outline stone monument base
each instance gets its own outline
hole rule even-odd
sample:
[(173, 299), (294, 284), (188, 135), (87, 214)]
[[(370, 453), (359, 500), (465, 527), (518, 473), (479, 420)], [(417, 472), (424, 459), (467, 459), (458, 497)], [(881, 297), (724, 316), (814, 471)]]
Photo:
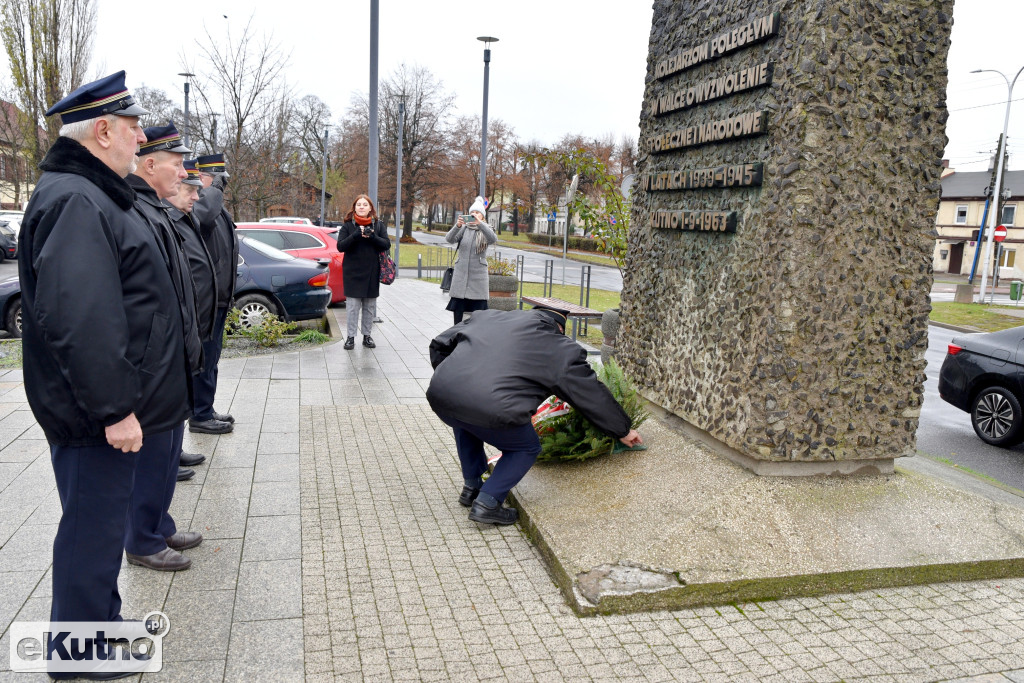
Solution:
[(673, 429), (671, 424), (652, 417), (642, 429), (647, 451), (625, 452), (582, 463), (537, 464), (515, 490), (514, 502), (520, 509), (523, 526), (537, 544), (573, 610), (583, 615), (747, 602), (946, 581), (1024, 576), (1024, 500), (959, 473), (971, 481), (956, 484), (902, 464), (891, 474), (845, 478), (758, 476)]

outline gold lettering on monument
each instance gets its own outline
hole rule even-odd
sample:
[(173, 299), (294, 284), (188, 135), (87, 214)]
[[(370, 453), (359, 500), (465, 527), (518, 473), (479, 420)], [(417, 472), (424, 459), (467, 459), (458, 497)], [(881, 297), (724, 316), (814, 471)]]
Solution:
[(685, 109), (734, 94), (769, 85), (772, 80), (775, 65), (771, 62), (764, 62), (754, 66), (714, 78), (685, 89), (672, 91), (652, 99), (652, 114), (659, 116)]
[(657, 64), (655, 68), (655, 78), (659, 80), (707, 61), (716, 59), (724, 55), (765, 40), (778, 32), (780, 24), (780, 15), (778, 11), (769, 15), (753, 19), (742, 25), (718, 35), (706, 42), (680, 51)]
[(678, 129), (655, 136), (649, 140), (649, 150), (654, 153), (667, 152), (673, 150), (763, 134), (767, 131), (767, 114), (763, 109), (705, 123)]
[(718, 211), (682, 211), (651, 211), (651, 227), (656, 228), (680, 230), (686, 231), (732, 233), (736, 231), (737, 217), (736, 212)]
[(671, 191), (701, 189), (743, 187), (761, 186), (763, 177), (763, 164), (759, 162), (734, 165), (727, 165), (711, 168), (690, 169), (666, 172), (649, 173), (643, 178), (642, 185), (646, 191)]

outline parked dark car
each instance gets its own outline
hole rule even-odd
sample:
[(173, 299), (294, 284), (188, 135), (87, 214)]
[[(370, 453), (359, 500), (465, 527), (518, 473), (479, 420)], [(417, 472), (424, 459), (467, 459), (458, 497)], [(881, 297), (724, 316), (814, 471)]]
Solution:
[(339, 304), (345, 302), (343, 279), (343, 263), (344, 255), (337, 250), (337, 230), (302, 224), (286, 224), (262, 222), (260, 223), (240, 223), (236, 225), (237, 233), (260, 241), (298, 257), (315, 260), (329, 259), (330, 263), (329, 286), (332, 292), (331, 304)]
[(276, 315), (287, 321), (296, 321), (319, 318), (324, 316), (332, 295), (328, 285), (328, 260), (320, 262), (295, 257), (251, 238), (239, 237), (239, 259), (234, 294), (234, 306), (240, 310), (242, 325), (249, 325), (268, 314)]
[(20, 281), (18, 275), (0, 281), (0, 322), (11, 337), (22, 338), (22, 314)]
[(0, 263), (7, 259), (13, 259), (17, 257), (18, 239), (18, 230), (8, 221), (4, 220), (0, 220)]
[(985, 442), (995, 446), (1010, 447), (1024, 441), (1024, 411), (1024, 326), (991, 333), (967, 335), (955, 338), (948, 346), (947, 354), (939, 375), (939, 394), (943, 400), (970, 414), (972, 425), (977, 435)]

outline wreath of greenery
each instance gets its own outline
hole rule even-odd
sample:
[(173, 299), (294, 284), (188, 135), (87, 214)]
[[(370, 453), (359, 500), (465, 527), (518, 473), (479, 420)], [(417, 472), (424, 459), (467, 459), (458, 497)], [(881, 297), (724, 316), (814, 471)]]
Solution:
[[(581, 461), (627, 449), (619, 440), (604, 433), (587, 420), (574, 408), (569, 413), (541, 421), (536, 425), (542, 448), (538, 461)], [(614, 361), (610, 361), (597, 371), (598, 378), (608, 387), (614, 397), (622, 406), (631, 419), (633, 428), (637, 428), (650, 416), (645, 407), (645, 402), (633, 385)]]

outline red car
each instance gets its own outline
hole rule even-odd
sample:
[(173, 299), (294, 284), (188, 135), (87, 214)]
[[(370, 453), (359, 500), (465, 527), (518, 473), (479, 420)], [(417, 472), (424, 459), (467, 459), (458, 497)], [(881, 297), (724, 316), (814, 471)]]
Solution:
[(330, 259), (330, 268), (328, 284), (332, 292), (331, 305), (346, 301), (343, 284), (343, 254), (337, 250), (337, 229), (301, 224), (265, 223), (239, 223), (236, 227), (239, 235), (252, 238), (295, 256), (314, 260), (324, 258)]

